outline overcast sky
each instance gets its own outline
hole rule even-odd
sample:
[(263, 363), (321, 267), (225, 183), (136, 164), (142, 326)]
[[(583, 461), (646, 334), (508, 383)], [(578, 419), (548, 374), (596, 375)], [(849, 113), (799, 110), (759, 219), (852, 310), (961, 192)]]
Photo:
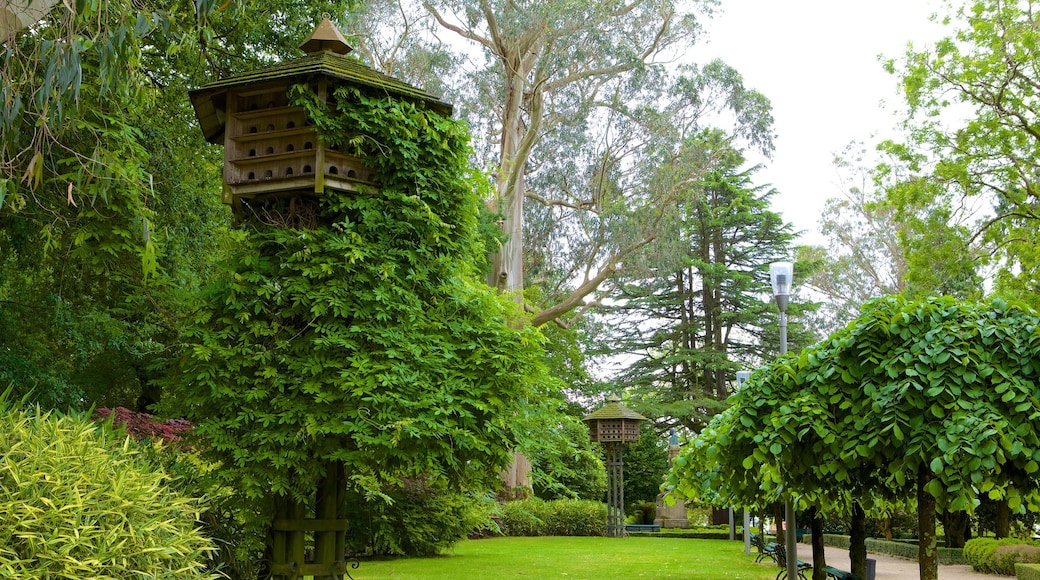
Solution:
[(929, 21), (929, 15), (942, 7), (936, 0), (721, 0), (721, 11), (706, 24), (708, 35), (691, 55), (698, 64), (718, 57), (743, 74), (745, 85), (763, 93), (772, 101), (777, 139), (773, 160), (762, 160), (767, 167), (757, 175), (760, 183), (770, 182), (780, 193), (774, 200), (774, 208), (799, 230), (806, 230), (801, 243), (822, 243), (816, 226), (825, 199), (839, 195), (838, 176), (832, 165), (834, 154), (841, 152), (850, 141), (857, 140), (873, 144), (883, 138), (896, 136), (894, 112), (902, 105), (895, 77), (884, 72), (877, 56), (898, 57), (904, 53), (908, 42), (921, 49), (945, 35), (944, 28)]

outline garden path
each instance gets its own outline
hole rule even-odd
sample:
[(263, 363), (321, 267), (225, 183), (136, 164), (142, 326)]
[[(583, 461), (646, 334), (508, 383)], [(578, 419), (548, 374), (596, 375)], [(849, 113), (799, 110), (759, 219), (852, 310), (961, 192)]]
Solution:
[[(875, 580), (911, 580), (919, 578), (918, 562), (914, 561), (880, 554), (869, 553), (868, 558), (876, 559), (877, 563)], [(939, 580), (997, 580), (1008, 577), (983, 574), (973, 571), (970, 565), (939, 565)], [(828, 565), (849, 571), (850, 562), (847, 549), (827, 546), (826, 551), (826, 558)], [(811, 560), (811, 547), (804, 545), (799, 545), (799, 558), (807, 561)]]

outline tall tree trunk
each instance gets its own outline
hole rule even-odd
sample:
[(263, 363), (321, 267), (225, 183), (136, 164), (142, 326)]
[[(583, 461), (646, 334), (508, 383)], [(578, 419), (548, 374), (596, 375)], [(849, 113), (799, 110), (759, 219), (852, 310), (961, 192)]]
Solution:
[(776, 502), (774, 505), (774, 517), (776, 536), (776, 542), (782, 542), (784, 537), (783, 530), (786, 529), (786, 523), (784, 519), (784, 506), (783, 502)]
[(918, 505), (919, 573), (920, 580), (938, 580), (938, 568), (936, 526), (936, 505), (935, 498), (927, 491), (926, 487), (933, 477), (927, 464), (922, 462), (918, 470), (917, 485)]
[[(712, 319), (711, 350), (717, 355), (712, 365), (716, 379), (715, 388), (718, 400), (725, 400), (728, 396), (727, 380), (728, 373), (722, 364), (726, 357), (727, 350), (723, 332), (725, 325), (723, 321), (723, 294), (717, 270), (713, 266), (703, 276), (707, 282), (704, 287), (705, 294), (711, 294), (711, 309), (705, 302), (705, 313)], [(722, 236), (721, 228), (713, 227), (711, 233), (711, 260), (709, 264), (718, 267), (725, 267), (727, 258), (725, 243)], [(718, 203), (717, 193), (712, 195), (713, 200), (709, 215), (713, 222)]]
[(1010, 530), (1010, 510), (1006, 498), (997, 501), (996, 505), (995, 522), (995, 538), (1008, 538)]
[(817, 507), (811, 507), (805, 512), (805, 516), (811, 523), (811, 537), (813, 569), (812, 580), (827, 580), (827, 575), (822, 568), (826, 565), (825, 548), (823, 534), (824, 519)]
[(850, 534), (850, 544), (849, 551), (851, 572), (859, 578), (866, 578), (866, 559), (867, 553), (865, 544), (866, 534), (866, 515), (860, 503), (854, 501), (852, 507)]
[[(502, 292), (514, 293), (514, 302), (523, 304), (524, 277), (523, 262), (523, 205), (527, 164), (534, 137), (541, 123), (541, 94), (529, 97), (527, 78), (533, 67), (529, 54), (525, 54), (516, 47), (507, 47), (499, 45), (499, 56), (509, 77), (506, 82), (507, 97), (503, 113), (499, 164), (496, 187), (496, 198), (489, 203), (490, 210), (500, 212), (503, 217), (501, 228), (507, 239), (500, 248), (489, 257), (491, 268), (488, 274), (488, 284)], [(514, 452), (513, 464), (502, 475), (507, 494), (525, 494), (532, 486), (530, 461), (519, 452)], [(529, 111), (527, 123), (523, 121), (525, 105)]]
[(954, 512), (945, 511), (943, 515), (943, 523), (945, 535), (945, 544), (947, 548), (963, 548), (970, 519), (967, 512), (962, 511)]

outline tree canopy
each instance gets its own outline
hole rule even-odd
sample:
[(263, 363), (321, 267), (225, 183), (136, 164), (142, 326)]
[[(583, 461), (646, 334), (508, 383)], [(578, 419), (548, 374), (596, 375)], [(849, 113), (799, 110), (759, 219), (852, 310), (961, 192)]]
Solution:
[[(868, 505), (876, 498), (906, 496), (908, 485), (916, 483), (927, 502), (918, 505), (922, 530), (934, 529), (934, 503), (952, 510), (973, 510), (982, 494), (994, 499), (1007, 498), (1013, 510), (1040, 507), (1040, 489), (1035, 475), (1040, 468), (1040, 431), (1035, 427), (1040, 409), (1032, 390), (1040, 376), (1035, 360), (1040, 353), (1039, 317), (1033, 311), (998, 300), (969, 304), (949, 298), (911, 299), (886, 297), (868, 303), (860, 317), (822, 342), (779, 359), (758, 371), (733, 398), (734, 405), (719, 417), (689, 446), (668, 484), (682, 493), (695, 493), (706, 484), (740, 505), (759, 505), (782, 496), (798, 496), (808, 505), (849, 505), (852, 500)], [(921, 576), (934, 578), (935, 540), (921, 536)]]
[(887, 143), (886, 148), (914, 168), (927, 187), (913, 187), (895, 199), (915, 203), (928, 202), (939, 208), (990, 206), (987, 218), (976, 224), (968, 224), (972, 229), (965, 241), (984, 244), (997, 261), (996, 291), (1007, 297), (1036, 301), (1037, 269), (1035, 236), (1040, 196), (1034, 162), (1040, 150), (1035, 92), (1038, 52), (1036, 3), (981, 0), (952, 9), (944, 21), (952, 27), (949, 36), (923, 49), (910, 48), (902, 58), (886, 62), (887, 69), (900, 77), (908, 109), (905, 125), (909, 136), (904, 143)]
[(626, 267), (618, 276), (618, 289), (611, 293), (610, 305), (601, 308), (603, 318), (612, 322), (605, 330), (607, 356), (625, 355), (633, 359), (615, 383), (628, 390), (639, 411), (659, 418), (659, 428), (678, 427), (696, 432), (725, 405), (737, 368), (760, 358), (774, 343), (768, 330), (776, 325), (775, 309), (761, 297), (768, 283), (767, 264), (785, 258), (793, 235), (782, 217), (768, 208), (775, 191), (752, 182), (757, 168), (746, 169), (743, 153), (719, 130), (701, 132), (684, 144), (675, 163), (661, 163), (659, 180), (671, 180), (676, 191), (675, 209), (660, 221), (661, 238), (641, 261)]

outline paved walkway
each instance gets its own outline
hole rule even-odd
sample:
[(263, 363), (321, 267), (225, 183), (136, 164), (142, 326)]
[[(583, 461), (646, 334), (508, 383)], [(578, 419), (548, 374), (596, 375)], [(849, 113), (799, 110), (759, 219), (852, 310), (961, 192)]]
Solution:
[[(869, 553), (867, 557), (877, 560), (875, 580), (908, 580), (919, 579), (918, 562), (886, 555)], [(939, 580), (998, 580), (1009, 577), (977, 573), (968, 565), (939, 565)], [(840, 569), (850, 570), (850, 563), (848, 550), (829, 546), (825, 548), (827, 564)], [(805, 561), (811, 561), (812, 550), (810, 545), (798, 544), (798, 558)]]

